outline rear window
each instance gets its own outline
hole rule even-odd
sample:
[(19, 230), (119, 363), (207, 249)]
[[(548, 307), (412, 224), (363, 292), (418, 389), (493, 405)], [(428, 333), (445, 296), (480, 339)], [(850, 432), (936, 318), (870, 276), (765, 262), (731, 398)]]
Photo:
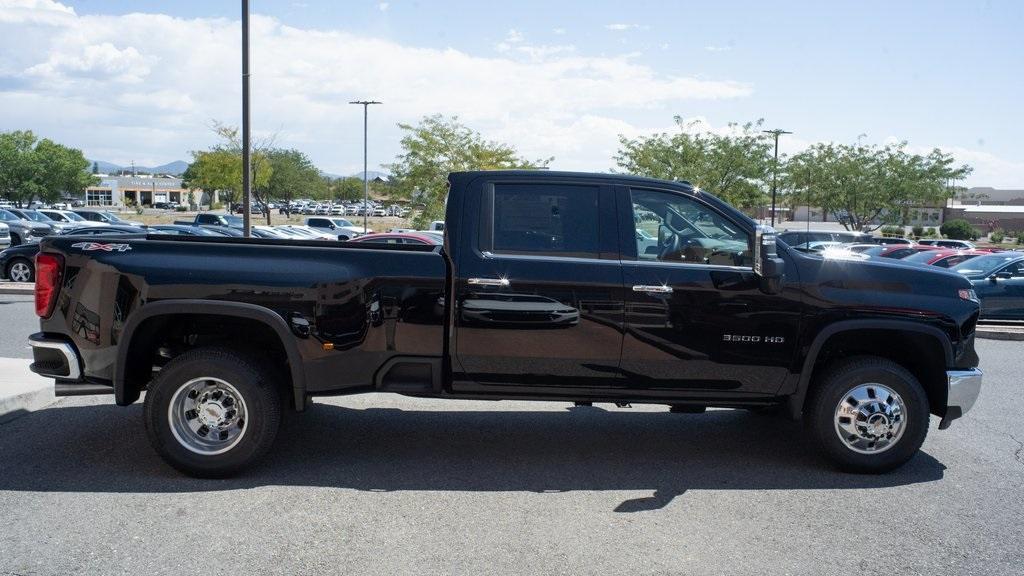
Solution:
[(494, 188), (493, 211), (493, 253), (554, 255), (597, 258), (599, 249), (598, 212), (599, 189), (595, 186), (546, 184), (497, 184)]

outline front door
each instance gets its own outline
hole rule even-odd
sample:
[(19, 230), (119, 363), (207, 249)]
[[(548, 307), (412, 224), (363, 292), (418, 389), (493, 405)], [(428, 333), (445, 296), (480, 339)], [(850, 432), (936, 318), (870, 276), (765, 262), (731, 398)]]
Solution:
[(759, 290), (759, 280), (752, 270), (753, 231), (724, 214), (695, 194), (649, 188), (619, 189), (621, 241), (626, 303), (626, 324), (621, 369), (631, 387), (660, 389), (670, 393), (697, 397), (742, 398), (776, 393), (788, 372), (797, 341), (799, 303), (782, 295), (768, 295)]
[(581, 388), (611, 386), (622, 381), (618, 373), (624, 315), (621, 271), (617, 251), (614, 189), (600, 182), (561, 177), (541, 182), (534, 177), (522, 181), (481, 177), (471, 183), (465, 198), (463, 234), (455, 269), (455, 353), (453, 390), (460, 391), (510, 390), (516, 386), (531, 394), (557, 394), (578, 392)]
[(982, 312), (982, 317), (986, 319), (1024, 319), (1024, 260), (1011, 263), (996, 271), (986, 280), (974, 283), (976, 291), (981, 300)]

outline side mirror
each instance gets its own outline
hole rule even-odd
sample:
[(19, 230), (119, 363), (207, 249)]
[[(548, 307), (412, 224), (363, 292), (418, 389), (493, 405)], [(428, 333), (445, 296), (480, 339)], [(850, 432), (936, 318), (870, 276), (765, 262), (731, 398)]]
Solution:
[(760, 278), (760, 290), (767, 294), (776, 294), (782, 291), (785, 264), (783, 260), (777, 256), (776, 239), (776, 231), (769, 226), (758, 225), (755, 231), (753, 262), (754, 273)]
[(332, 230), (336, 229), (336, 225), (332, 224), (329, 225), (329, 226)]

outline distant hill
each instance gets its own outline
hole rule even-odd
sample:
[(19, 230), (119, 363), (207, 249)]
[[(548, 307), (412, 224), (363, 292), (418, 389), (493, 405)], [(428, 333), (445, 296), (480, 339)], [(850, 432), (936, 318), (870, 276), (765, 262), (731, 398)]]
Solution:
[[(321, 171), (321, 175), (332, 179), (349, 178), (353, 178), (361, 180), (363, 179), (363, 171), (351, 175), (345, 176)], [(381, 177), (385, 179), (389, 179), (390, 175), (384, 172), (368, 170), (367, 173), (370, 181), (378, 177)]]
[[(179, 160), (168, 163), (150, 167), (137, 165), (134, 170), (138, 173), (150, 173), (180, 175), (187, 169), (188, 163), (184, 161)], [(124, 166), (101, 160), (89, 160), (90, 164), (96, 162), (99, 172), (108, 174), (117, 172), (121, 170), (130, 170), (131, 166)]]

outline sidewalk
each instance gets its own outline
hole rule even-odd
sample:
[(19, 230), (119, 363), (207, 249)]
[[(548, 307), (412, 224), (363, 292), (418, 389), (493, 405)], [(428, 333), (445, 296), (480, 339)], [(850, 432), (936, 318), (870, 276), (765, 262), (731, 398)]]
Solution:
[(976, 337), (997, 340), (1024, 341), (1024, 322), (1005, 322), (1003, 323), (979, 323), (976, 329)]
[(29, 295), (34, 294), (34, 283), (25, 283), (6, 281), (0, 281), (0, 294), (20, 294)]
[(44, 407), (55, 401), (53, 380), (36, 375), (29, 370), (31, 360), (25, 359), (0, 358), (0, 423), (16, 418), (27, 413)]

